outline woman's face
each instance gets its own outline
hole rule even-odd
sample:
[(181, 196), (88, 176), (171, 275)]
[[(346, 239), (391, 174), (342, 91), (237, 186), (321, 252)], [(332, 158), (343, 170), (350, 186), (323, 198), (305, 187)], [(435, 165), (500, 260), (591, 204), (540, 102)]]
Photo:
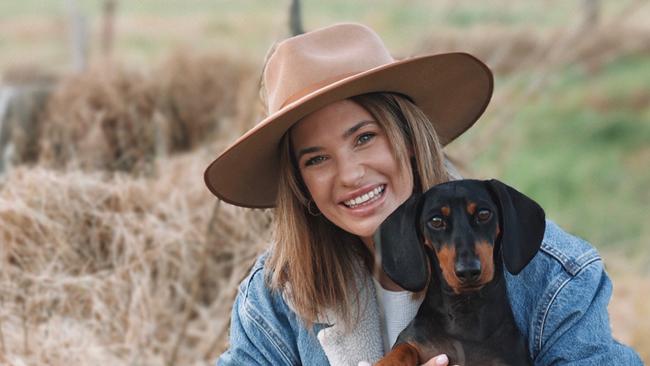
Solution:
[(331, 104), (306, 116), (291, 129), (291, 138), (300, 174), (314, 202), (323, 215), (333, 223), (346, 231), (359, 236), (371, 248), (372, 236), (383, 220), (411, 195), (413, 188), (413, 177), (410, 166), (401, 166), (392, 153), (391, 146), (385, 132), (371, 114), (358, 104), (350, 100), (343, 100)]

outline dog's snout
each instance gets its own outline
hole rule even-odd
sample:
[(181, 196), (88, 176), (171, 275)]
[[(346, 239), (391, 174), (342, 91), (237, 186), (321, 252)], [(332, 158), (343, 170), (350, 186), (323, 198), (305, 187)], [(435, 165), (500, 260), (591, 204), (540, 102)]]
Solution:
[(459, 280), (464, 283), (469, 282), (474, 282), (478, 280), (481, 274), (481, 264), (480, 260), (475, 258), (471, 259), (458, 261), (455, 265), (455, 273)]

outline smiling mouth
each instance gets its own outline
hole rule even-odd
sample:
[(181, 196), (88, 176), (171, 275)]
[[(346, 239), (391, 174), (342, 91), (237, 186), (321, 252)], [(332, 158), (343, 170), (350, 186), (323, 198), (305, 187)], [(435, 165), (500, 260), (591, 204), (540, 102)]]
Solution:
[(380, 185), (380, 186), (364, 194), (352, 199), (344, 201), (343, 203), (346, 207), (351, 208), (355, 208), (361, 206), (366, 205), (375, 201), (381, 197), (385, 191), (386, 185)]

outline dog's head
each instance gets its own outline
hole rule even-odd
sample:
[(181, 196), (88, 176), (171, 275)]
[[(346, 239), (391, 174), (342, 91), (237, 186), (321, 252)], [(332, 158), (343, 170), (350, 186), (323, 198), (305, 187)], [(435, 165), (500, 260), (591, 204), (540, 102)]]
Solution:
[(429, 276), (429, 268), (424, 246), (428, 246), (436, 256), (442, 278), (455, 293), (473, 291), (492, 281), (496, 270), (500, 270), (500, 257), (510, 273), (517, 274), (530, 262), (540, 247), (545, 228), (545, 217), (543, 209), (534, 201), (521, 193), (499, 181), (460, 180), (444, 183), (433, 187), (422, 195), (414, 195), (387, 218), (374, 235), (375, 246), (385, 272), (392, 280), (403, 288), (412, 291), (420, 291), (426, 286)]

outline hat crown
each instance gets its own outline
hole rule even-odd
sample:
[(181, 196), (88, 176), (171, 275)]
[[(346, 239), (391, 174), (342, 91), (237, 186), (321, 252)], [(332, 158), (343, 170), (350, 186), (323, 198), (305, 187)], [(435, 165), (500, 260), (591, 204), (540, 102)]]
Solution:
[(299, 98), (327, 85), (350, 76), (390, 63), (394, 61), (384, 44), (377, 34), (368, 27), (358, 24), (338, 24), (291, 38), (279, 43), (269, 58), (264, 71), (264, 86), (266, 90), (268, 114), (272, 114)]

